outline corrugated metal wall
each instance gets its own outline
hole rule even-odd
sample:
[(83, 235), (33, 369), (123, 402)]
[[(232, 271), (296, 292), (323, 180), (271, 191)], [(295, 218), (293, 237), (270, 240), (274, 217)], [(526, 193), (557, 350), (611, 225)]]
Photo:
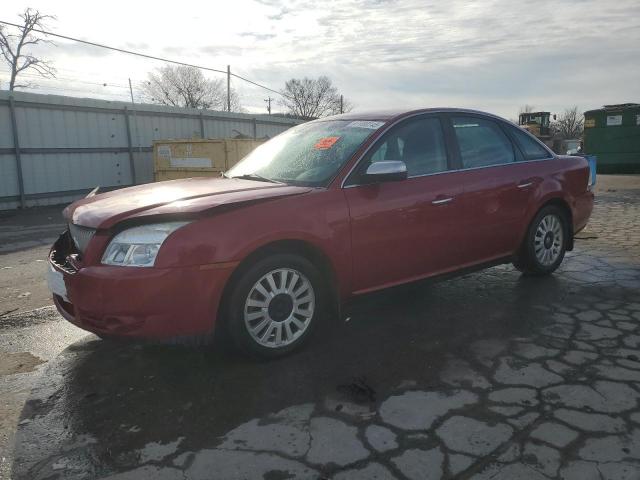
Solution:
[[(22, 201), (25, 206), (35, 206), (66, 203), (81, 197), (97, 185), (104, 187), (117, 187), (153, 181), (152, 140), (190, 138), (230, 138), (242, 134), (252, 137), (271, 137), (301, 122), (262, 115), (236, 114), (150, 105), (135, 105), (109, 101), (13, 92), (12, 99), (8, 91), (0, 91), (0, 210), (18, 208)], [(11, 113), (13, 109), (19, 149), (15, 145)], [(18, 166), (22, 169), (23, 188), (21, 193)]]

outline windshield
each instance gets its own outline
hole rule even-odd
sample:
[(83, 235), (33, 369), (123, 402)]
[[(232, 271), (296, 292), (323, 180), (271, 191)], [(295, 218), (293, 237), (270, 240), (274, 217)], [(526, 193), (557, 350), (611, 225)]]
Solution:
[(257, 148), (224, 175), (228, 177), (253, 177), (259, 179), (305, 186), (326, 186), (366, 139), (376, 130), (382, 126), (385, 122), (377, 121), (330, 120), (306, 123), (290, 129)]

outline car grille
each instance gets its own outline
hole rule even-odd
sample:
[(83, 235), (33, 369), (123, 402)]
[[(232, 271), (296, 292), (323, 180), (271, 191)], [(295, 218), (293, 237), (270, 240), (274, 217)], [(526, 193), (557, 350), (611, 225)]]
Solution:
[(89, 242), (95, 233), (95, 229), (90, 228), (76, 225), (72, 224), (69, 224), (69, 230), (76, 248), (78, 249), (80, 253), (84, 253)]
[(70, 260), (72, 256), (77, 256), (78, 250), (71, 237), (69, 230), (66, 230), (54, 244), (50, 254), (50, 261), (63, 271), (70, 274), (74, 274), (77, 270)]

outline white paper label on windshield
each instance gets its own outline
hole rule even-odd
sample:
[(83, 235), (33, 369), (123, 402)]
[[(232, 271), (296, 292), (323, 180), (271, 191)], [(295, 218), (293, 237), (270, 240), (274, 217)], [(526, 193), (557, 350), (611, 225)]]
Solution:
[(386, 122), (378, 121), (354, 121), (346, 125), (349, 127), (356, 128), (377, 129), (381, 127)]

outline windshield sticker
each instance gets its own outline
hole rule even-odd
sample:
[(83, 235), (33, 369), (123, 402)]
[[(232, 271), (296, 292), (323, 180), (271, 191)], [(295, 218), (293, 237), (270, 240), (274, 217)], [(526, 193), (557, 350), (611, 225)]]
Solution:
[(331, 148), (340, 138), (339, 136), (333, 136), (331, 137), (326, 137), (322, 138), (319, 140), (317, 142), (314, 146), (315, 149), (324, 150)]
[(373, 130), (380, 128), (386, 122), (378, 121), (353, 121), (347, 125), (347, 127), (358, 128), (375, 129)]

